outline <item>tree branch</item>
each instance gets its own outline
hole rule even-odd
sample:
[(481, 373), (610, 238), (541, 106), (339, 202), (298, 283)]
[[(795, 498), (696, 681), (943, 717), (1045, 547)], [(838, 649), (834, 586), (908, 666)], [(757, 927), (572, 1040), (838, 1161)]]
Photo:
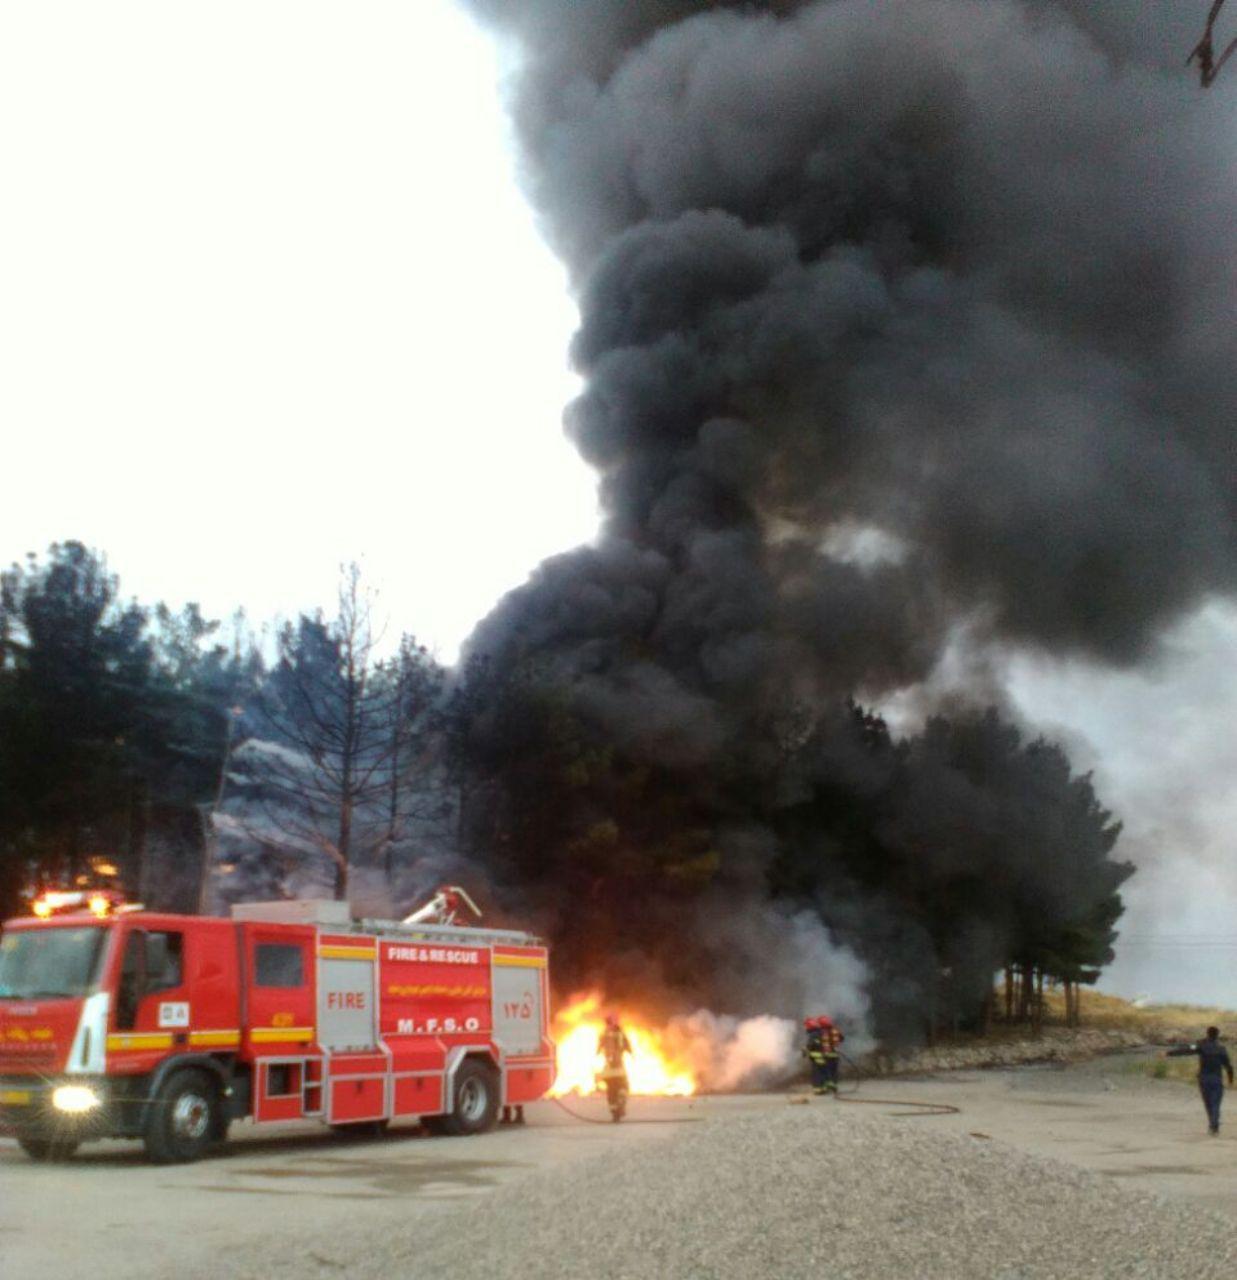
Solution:
[(1196, 61), (1199, 66), (1201, 88), (1208, 88), (1214, 82), (1226, 62), (1237, 47), (1237, 38), (1232, 39), (1217, 60), (1214, 53), (1214, 27), (1226, 0), (1214, 0), (1208, 18), (1203, 36), (1187, 58), (1187, 66)]

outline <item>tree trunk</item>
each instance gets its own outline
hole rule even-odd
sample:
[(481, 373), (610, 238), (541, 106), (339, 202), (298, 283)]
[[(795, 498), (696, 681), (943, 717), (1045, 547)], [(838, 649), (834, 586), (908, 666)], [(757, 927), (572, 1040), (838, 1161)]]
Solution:
[(1025, 1024), (1031, 1021), (1033, 997), (1033, 967), (1028, 964), (1023, 964), (1020, 969), (1019, 980), (1018, 1005), (1017, 1021), (1021, 1024)]
[(150, 801), (147, 789), (142, 780), (135, 779), (131, 783), (127, 830), (127, 841), (125, 865), (126, 872), (125, 883), (128, 892), (135, 892), (130, 886), (135, 886), (138, 901), (147, 902), (150, 898), (150, 879), (147, 864), (147, 851)]
[(200, 863), (197, 899), (197, 912), (201, 915), (211, 914), (213, 878), (217, 848), (217, 837), (213, 820), (214, 810), (200, 804), (197, 808), (201, 834), (202, 855)]
[(395, 708), (392, 717), (392, 730), (389, 750), (391, 755), (388, 801), (388, 814), (387, 833), (383, 853), (383, 869), (388, 889), (391, 885), (393, 873), (393, 853), (399, 822), (400, 774), (404, 703), (403, 681), (404, 677), (401, 672)]
[(80, 829), (76, 820), (71, 820), (68, 826), (68, 831), (65, 862), (67, 866), (67, 874), (63, 869), (60, 874), (66, 884), (73, 884), (80, 870)]
[(336, 900), (347, 901), (348, 892), (349, 852), (351, 834), (353, 801), (351, 795), (344, 795), (341, 799), (338, 852), (340, 857), (336, 863), (334, 894)]
[(1007, 964), (1004, 969), (1004, 1019), (1007, 1024), (1012, 1023), (1013, 1017), (1013, 973), (1011, 967)]

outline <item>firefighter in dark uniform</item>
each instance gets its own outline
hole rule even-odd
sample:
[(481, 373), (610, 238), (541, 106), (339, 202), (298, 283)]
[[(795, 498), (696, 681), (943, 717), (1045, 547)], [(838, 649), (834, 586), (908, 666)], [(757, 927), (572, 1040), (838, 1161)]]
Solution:
[(605, 1021), (605, 1027), (599, 1038), (597, 1053), (604, 1061), (604, 1068), (599, 1074), (606, 1087), (607, 1099), (613, 1121), (620, 1121), (624, 1115), (629, 1091), (629, 1084), (624, 1061), (626, 1055), (632, 1053), (632, 1047), (615, 1014), (608, 1014)]
[(809, 1060), (813, 1093), (819, 1096), (826, 1092), (826, 1075), (825, 1066), (826, 1062), (818, 1019), (814, 1017), (806, 1017), (803, 1024), (807, 1036), (803, 1052)]
[(825, 1092), (835, 1096), (838, 1092), (838, 1081), (840, 1061), (840, 1047), (845, 1037), (828, 1016), (822, 1016), (817, 1019), (817, 1023), (824, 1060)]
[(1208, 1027), (1205, 1039), (1192, 1045), (1178, 1047), (1167, 1051), (1167, 1057), (1186, 1056), (1195, 1056), (1199, 1059), (1198, 1082), (1201, 1096), (1207, 1114), (1209, 1131), (1213, 1135), (1219, 1134), (1220, 1114), (1224, 1090), (1222, 1073), (1226, 1073), (1229, 1087), (1234, 1083), (1234, 1070), (1227, 1050), (1219, 1039), (1219, 1028)]
[(804, 1027), (807, 1034), (804, 1052), (811, 1065), (811, 1077), (813, 1093), (818, 1096), (836, 1095), (838, 1089), (839, 1049), (844, 1037), (827, 1016), (805, 1018)]

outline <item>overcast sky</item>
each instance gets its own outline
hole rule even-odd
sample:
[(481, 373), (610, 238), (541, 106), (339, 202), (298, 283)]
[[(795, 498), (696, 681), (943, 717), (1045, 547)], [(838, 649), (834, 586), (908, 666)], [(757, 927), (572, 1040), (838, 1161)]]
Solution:
[(494, 46), (445, 0), (345, 5), (308, 2), (40, 3), (0, 11), (0, 159), (7, 195), (0, 208), (0, 348), (5, 356), (0, 398), (10, 476), (0, 508), (0, 557), (6, 562), (57, 539), (76, 538), (105, 550), (126, 591), (144, 600), (197, 601), (217, 616), (242, 605), (256, 618), (331, 602), (338, 563), (361, 556), (396, 629), (413, 629), (449, 659), (478, 616), (546, 554), (590, 538), (596, 526), (594, 482), (557, 427), (570, 388), (565, 349), (575, 318), (560, 266), (542, 244), (513, 178)]
[[(558, 417), (573, 388), (565, 357), (575, 315), (561, 268), (541, 242), (516, 184), (501, 102), (499, 51), (445, 0), (347, 5), (309, 0), (217, 0), (213, 5), (44, 0), (0, 9), (0, 353), (0, 411), (7, 476), (0, 505), (0, 563), (72, 537), (105, 551), (127, 594), (177, 604), (194, 599), (216, 617), (243, 606), (255, 621), (331, 602), (339, 563), (360, 558), (395, 632), (411, 629), (449, 661), (477, 618), (546, 555), (591, 538), (596, 526), (594, 479), (562, 437)], [(1055, 727), (1128, 823), (1123, 853), (1143, 867), (1129, 890), (1128, 944), (1106, 984), (1122, 993), (1237, 1003), (1237, 908), (1231, 844), (1237, 813), (1235, 615), (1217, 605), (1179, 629), (1158, 668), (1131, 674), (1014, 660), (1010, 687), (1025, 715)]]

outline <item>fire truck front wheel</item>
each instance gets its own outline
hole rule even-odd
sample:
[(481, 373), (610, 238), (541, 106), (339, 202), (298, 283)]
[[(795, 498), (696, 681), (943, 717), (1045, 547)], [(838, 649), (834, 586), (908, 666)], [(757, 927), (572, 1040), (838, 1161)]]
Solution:
[(455, 1076), (452, 1112), (441, 1118), (442, 1129), (445, 1133), (462, 1136), (487, 1132), (495, 1128), (500, 1104), (498, 1078), (491, 1067), (476, 1059), (464, 1059)]
[(222, 1122), (219, 1093), (215, 1083), (207, 1073), (195, 1070), (185, 1070), (172, 1075), (162, 1086), (150, 1105), (143, 1135), (147, 1153), (153, 1162), (162, 1164), (197, 1160), (218, 1138)]

